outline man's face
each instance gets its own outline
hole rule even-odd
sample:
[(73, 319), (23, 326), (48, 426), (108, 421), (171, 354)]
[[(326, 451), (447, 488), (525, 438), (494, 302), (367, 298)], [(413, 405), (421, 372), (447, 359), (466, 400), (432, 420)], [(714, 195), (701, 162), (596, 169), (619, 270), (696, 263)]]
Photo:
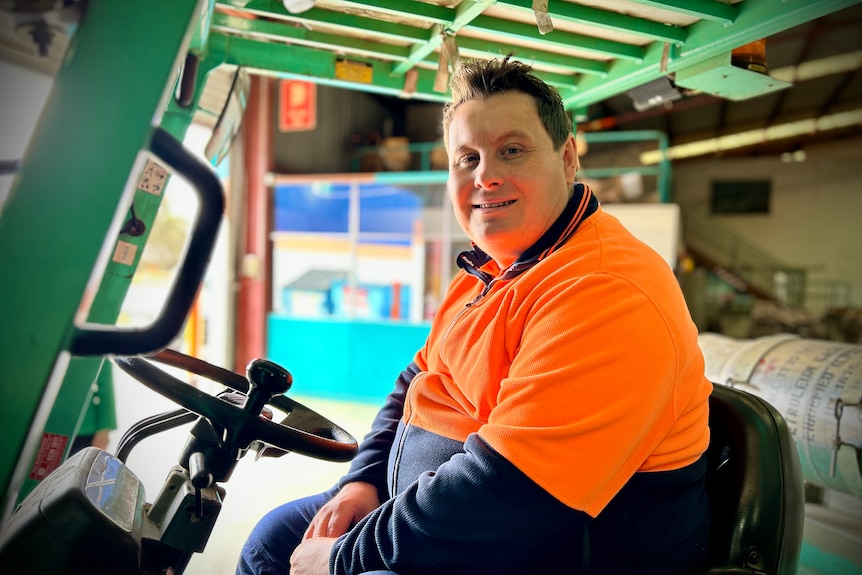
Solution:
[(456, 109), (448, 130), (447, 148), (450, 162), (448, 188), (458, 221), (470, 239), (487, 253), (503, 268), (511, 264), (549, 228), (561, 213), (568, 201), (576, 172), (577, 160), (574, 140), (571, 136), (560, 149), (556, 150), (540, 119), (534, 99), (522, 92), (509, 92), (464, 102)]

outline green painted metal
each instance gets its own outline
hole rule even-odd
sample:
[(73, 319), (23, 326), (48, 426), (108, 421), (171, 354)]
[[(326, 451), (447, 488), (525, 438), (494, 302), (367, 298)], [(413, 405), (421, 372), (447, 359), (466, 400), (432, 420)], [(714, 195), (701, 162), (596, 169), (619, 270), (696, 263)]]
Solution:
[[(230, 37), (217, 33), (212, 33), (209, 46), (225, 51), (226, 63), (245, 66), (251, 70), (257, 70), (269, 73), (275, 72), (285, 77), (309, 80), (325, 85), (390, 95), (403, 95), (405, 79), (392, 75), (392, 64), (359, 57), (343, 57), (337, 54), (301, 46), (273, 45), (261, 50), (261, 44), (244, 38)], [(339, 78), (336, 72), (336, 63), (342, 59), (366, 66), (370, 72), (373, 82), (365, 83)], [(434, 72), (429, 70), (417, 70), (417, 81), (416, 94), (422, 94), (424, 100), (443, 102), (447, 101), (447, 96), (433, 91)]]
[[(411, 2), (409, 8), (403, 0), (343, 0), (344, 5), (360, 9), (374, 9), (386, 14), (397, 16), (408, 16), (412, 19), (419, 20), (432, 24), (445, 24), (455, 20), (452, 16), (456, 11), (451, 8), (431, 4)], [(494, 0), (467, 0), (460, 5), (457, 10), (463, 17), (468, 18), (482, 11), (486, 7), (494, 3)]]
[[(496, 58), (510, 53), (536, 66), (541, 77), (558, 88), (568, 109), (582, 109), (666, 75), (706, 62), (737, 47), (858, 3), (858, 0), (746, 0), (732, 5), (712, 0), (631, 0), (643, 5), (688, 17), (694, 22), (687, 26), (668, 24), (613, 11), (610, 3), (606, 9), (559, 1), (549, 3), (549, 16), (555, 21), (576, 23), (582, 26), (632, 35), (642, 41), (623, 42), (586, 34), (575, 34), (556, 29), (542, 36), (534, 23), (484, 14), (491, 5), (513, 12), (532, 11), (532, 0), (465, 1), (452, 8), (408, 0), (363, 0), (324, 5), (301, 14), (288, 14), (280, 2), (272, 0), (225, 0), (222, 4), (270, 20), (266, 22), (220, 26), (221, 33), (253, 42), (258, 34), (274, 41), (259, 42), (256, 49), (243, 52), (283, 51), (281, 44), (309, 47), (324, 53), (344, 52), (388, 64), (387, 74), (400, 78), (412, 69), (424, 74), (436, 66), (443, 35), (453, 35), (463, 58)], [(354, 89), (395, 95), (393, 83), (376, 72), (370, 85), (347, 85)], [(440, 101), (440, 94), (434, 91), (432, 82), (411, 92), (410, 98)], [(324, 83), (345, 86), (331, 75), (311, 74)], [(491, 35), (493, 39), (470, 37), (473, 32)], [(268, 56), (256, 56), (249, 61), (267, 60)], [(312, 29), (290, 28), (298, 23)], [(326, 27), (327, 33), (315, 30), (315, 26)], [(379, 38), (384, 41), (377, 45), (373, 40)], [(287, 28), (278, 21), (291, 23)]]
[[(87, 317), (87, 323), (112, 325), (116, 322), (147, 242), (163, 197), (137, 189), (135, 193), (127, 218), (135, 217), (142, 229), (139, 235), (119, 233), (118, 238), (133, 248), (135, 255), (129, 263), (108, 261)], [(92, 392), (92, 384), (102, 364), (102, 357), (80, 357), (72, 356), (52, 408), (43, 429), (43, 437), (68, 437), (64, 454), (68, 451), (89, 403)], [(161, 125), (180, 141), (192, 122), (194, 106), (182, 109), (172, 97)], [(209, 58), (203, 60), (196, 72), (194, 103), (199, 100), (206, 78), (211, 70), (221, 63), (221, 58), (211, 53)], [(17, 498), (19, 503), (43, 478), (27, 476), (18, 492)], [(166, 188), (171, 176), (169, 174), (164, 183)]]
[[(591, 27), (617, 32), (621, 32), (663, 42), (684, 42), (686, 38), (686, 32), (683, 28), (598, 9), (564, 2), (549, 3), (549, 14), (554, 21), (564, 21), (587, 25)], [(496, 4), (532, 12), (533, 0), (501, 0)]]
[[(426, 41), (428, 29), (374, 19), (357, 15), (332, 12), (319, 9), (312, 9), (302, 14), (302, 20), (308, 22), (312, 27), (316, 23), (323, 24), (329, 28), (351, 30), (361, 30), (374, 37), (383, 40), (406, 41), (412, 43), (422, 43)], [(286, 22), (292, 22), (291, 16), (280, 18)]]
[(395, 67), (393, 73), (400, 75), (404, 74), (412, 67), (440, 46), (443, 38), (443, 33), (454, 36), (462, 28), (479, 16), (489, 6), (494, 4), (494, 0), (475, 0), (461, 3), (455, 11), (455, 17), (441, 29), (434, 28), (426, 44), (414, 47), (411, 59)]
[(535, 25), (509, 21), (483, 16), (478, 16), (469, 24), (471, 29), (506, 37), (539, 41), (543, 44), (560, 48), (575, 48), (579, 51), (592, 53), (599, 57), (611, 57), (637, 63), (643, 60), (643, 50), (641, 46), (590, 36), (559, 31), (555, 30), (545, 35), (541, 34)]
[(708, 59), (698, 64), (684, 68), (678, 71), (675, 77), (675, 84), (680, 87), (696, 90), (731, 100), (742, 100), (791, 87), (791, 83), (782, 81), (765, 74), (745, 69), (732, 64), (732, 52), (727, 52)]
[(197, 104), (200, 100), (210, 73), (221, 65), (225, 63), (225, 53), (219, 46), (213, 46), (212, 42), (208, 42), (205, 53), (201, 55), (195, 75), (194, 92), (191, 98), (191, 104), (187, 107), (180, 106), (175, 98), (170, 99), (162, 117), (160, 126), (181, 142), (192, 122), (194, 114), (197, 108)]
[[(278, 40), (290, 39), (307, 46), (313, 46), (323, 44), (342, 50), (346, 53), (350, 53), (369, 58), (380, 58), (406, 61), (411, 55), (409, 47), (382, 43), (377, 40), (349, 39), (336, 34), (317, 32), (301, 27), (292, 26), (286, 23), (263, 20), (252, 20), (218, 13), (214, 15), (212, 27), (214, 31), (236, 34), (240, 33), (253, 35), (257, 38), (264, 38)], [(436, 58), (431, 57), (429, 61), (436, 62)]]
[(431, 170), (427, 171), (397, 172), (382, 172), (374, 174), (374, 181), (378, 183), (398, 185), (440, 184), (445, 184), (448, 178), (448, 172), (439, 170)]
[(313, 8), (299, 15), (293, 15), (287, 12), (282, 3), (271, 0), (228, 0), (219, 3), (236, 9), (240, 9), (250, 14), (276, 18), (288, 22), (308, 22), (312, 28), (315, 23), (324, 25), (329, 28), (359, 30), (382, 40), (399, 40), (408, 39), (414, 43), (424, 43), (427, 39), (427, 30), (434, 25), (448, 25), (455, 17), (455, 9), (427, 4), (418, 4), (405, 11), (405, 2), (398, 0), (387, 2), (341, 2), (342, 7), (361, 8), (378, 8), (385, 13), (409, 17), (411, 21), (425, 24), (427, 27), (406, 25), (352, 14)]
[(721, 53), (728, 52), (737, 47), (772, 35), (779, 32), (854, 5), (859, 4), (859, 0), (784, 0), (780, 3), (766, 2), (745, 2), (738, 7), (738, 15), (732, 24), (728, 26), (706, 21), (700, 22), (690, 27), (689, 39), (680, 51), (680, 58), (689, 60), (686, 65), (694, 64), (695, 59), (699, 61)]
[[(645, 175), (657, 175), (657, 185), (660, 203), (666, 203), (670, 201), (671, 176), (671, 162), (664, 158), (656, 168), (641, 165), (628, 167), (619, 167), (610, 169), (602, 168), (594, 168), (583, 170), (582, 175), (592, 177), (605, 177), (630, 172), (635, 172)], [(583, 134), (587, 143), (612, 143), (616, 142), (657, 141), (660, 150), (667, 150), (669, 144), (667, 136), (664, 132), (649, 130), (634, 130), (630, 131), (596, 132), (587, 132)]]
[[(102, 357), (72, 357), (63, 377), (63, 381), (54, 401), (53, 406), (44, 427), (42, 437), (48, 439), (62, 438), (64, 447), (57, 453), (57, 457), (67, 455), (90, 403), (93, 393), (92, 388), (104, 360)], [(31, 472), (25, 478), (18, 492), (17, 504), (45, 478), (41, 473), (35, 474)], [(42, 471), (47, 472), (54, 470), (49, 466), (44, 466)]]
[[(267, 39), (281, 42), (290, 40), (309, 47), (325, 45), (333, 50), (365, 57), (392, 60), (402, 63), (393, 70), (393, 75), (403, 75), (399, 70), (404, 63), (415, 64), (416, 56), (409, 47), (383, 43), (376, 39), (380, 34), (396, 41), (413, 43), (424, 42), (429, 32), (408, 26), (396, 25), (371, 19), (350, 16), (354, 26), (363, 26), (362, 30), (374, 31), (375, 40), (355, 39), (332, 33), (318, 32), (280, 22), (265, 20), (253, 20), (217, 13), (212, 18), (212, 29), (227, 35), (248, 35), (258, 39)], [(519, 47), (517, 51), (519, 57), (540, 64), (556, 66), (580, 73), (607, 75), (607, 65), (600, 61)], [(492, 53), (503, 57), (514, 49), (511, 45), (500, 42), (490, 42), (461, 36), (457, 41), (459, 49), (464, 56)], [(431, 50), (425, 50), (429, 53), (421, 60), (425, 63), (436, 67), (438, 56)], [(442, 36), (433, 42), (431, 48), (436, 49), (441, 41)], [(326, 21), (327, 25), (332, 25), (334, 20), (348, 19), (343, 17)], [(564, 83), (570, 86), (573, 79), (569, 76)]]
[(733, 24), (728, 26), (704, 19), (689, 27), (688, 39), (683, 46), (672, 46), (665, 63), (662, 44), (654, 43), (647, 48), (642, 64), (618, 61), (612, 65), (607, 78), (583, 77), (577, 84), (577, 92), (563, 101), (568, 108), (576, 108), (598, 102), (646, 83), (654, 79), (696, 64), (745, 44), (764, 38), (802, 23), (859, 3), (858, 0), (788, 0), (782, 3), (750, 0), (738, 5), (738, 14)]
[(207, 43), (215, 4), (215, 0), (205, 0), (201, 5), (199, 17), (196, 20), (191, 39), (189, 43), (189, 52), (196, 54), (203, 54), (206, 50)]
[[(664, 49), (663, 45), (654, 44), (647, 47), (642, 63), (624, 62), (616, 62), (610, 65), (608, 73), (604, 78), (582, 77), (576, 83), (575, 89), (570, 97), (563, 99), (564, 105), (569, 109), (582, 108), (642, 85), (664, 75), (661, 71), (661, 65)], [(671, 47), (671, 53), (677, 51)]]
[[(596, 75), (606, 77), (608, 73), (608, 66), (605, 62), (553, 52), (538, 50), (520, 46), (516, 48), (509, 44), (498, 42), (491, 42), (465, 37), (457, 37), (457, 44), (462, 55), (473, 55), (478, 58), (482, 55), (504, 56), (511, 52), (517, 54), (518, 58), (539, 65), (548, 65), (570, 70), (573, 74), (578, 73)], [(568, 83), (572, 84), (574, 77)]]
[(8, 515), (29, 469), (70, 359), (67, 350), (77, 309), (96, 294), (88, 286), (93, 270), (99, 270), (109, 258), (109, 250), (126, 213), (117, 207), (131, 194), (130, 177), (141, 165), (141, 150), (148, 147), (153, 121), (164, 107), (194, 17), (200, 8), (198, 0), (91, 0), (69, 47), (0, 218), (0, 267), (5, 277), (17, 279), (3, 283), (0, 308), (4, 329), (0, 331), (0, 357), (4, 395), (0, 415), (4, 425), (0, 462), (2, 478), (2, 518)]
[(629, 0), (632, 2), (649, 6), (668, 10), (700, 19), (713, 21), (723, 24), (731, 24), (734, 20), (736, 16), (736, 6), (729, 4), (712, 0)]

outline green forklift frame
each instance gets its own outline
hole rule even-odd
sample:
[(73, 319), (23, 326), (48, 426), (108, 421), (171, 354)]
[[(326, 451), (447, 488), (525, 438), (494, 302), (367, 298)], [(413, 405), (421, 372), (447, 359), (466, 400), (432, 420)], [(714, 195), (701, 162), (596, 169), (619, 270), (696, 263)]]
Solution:
[[(17, 502), (45, 472), (59, 464), (76, 429), (105, 355), (73, 356), (70, 350), (81, 333), (74, 320), (84, 310), (88, 324), (114, 325), (148, 234), (135, 237), (119, 233), (131, 206), (148, 231), (157, 211), (163, 187), (138, 182), (143, 170), (162, 170), (150, 151), (158, 124), (173, 138), (181, 139), (191, 122), (194, 106), (182, 110), (170, 96), (184, 55), (190, 49), (201, 12), (212, 7), (197, 0), (92, 0), (61, 66), (0, 219), (0, 264), (4, 277), (0, 307), (4, 328), (0, 333), (0, 362), (6, 366), (2, 374), (4, 431), (0, 451), (4, 520)], [(37, 451), (43, 459), (34, 463)]]

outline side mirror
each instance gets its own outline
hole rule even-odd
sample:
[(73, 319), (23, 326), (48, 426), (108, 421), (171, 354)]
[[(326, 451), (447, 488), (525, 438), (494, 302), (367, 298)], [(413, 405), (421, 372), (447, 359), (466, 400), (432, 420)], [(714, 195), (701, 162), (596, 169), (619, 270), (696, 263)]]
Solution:
[(247, 103), (250, 86), (249, 76), (242, 67), (238, 67), (234, 75), (231, 86), (223, 108), (204, 151), (205, 156), (212, 166), (218, 166), (227, 154), (240, 128)]

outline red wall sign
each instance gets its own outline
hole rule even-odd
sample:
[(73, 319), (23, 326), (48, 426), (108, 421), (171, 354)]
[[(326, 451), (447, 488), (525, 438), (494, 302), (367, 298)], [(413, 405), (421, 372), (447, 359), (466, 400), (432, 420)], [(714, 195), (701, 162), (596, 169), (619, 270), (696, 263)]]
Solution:
[(279, 85), (279, 130), (283, 132), (295, 131), (312, 130), (316, 127), (316, 84), (303, 81), (282, 79)]

